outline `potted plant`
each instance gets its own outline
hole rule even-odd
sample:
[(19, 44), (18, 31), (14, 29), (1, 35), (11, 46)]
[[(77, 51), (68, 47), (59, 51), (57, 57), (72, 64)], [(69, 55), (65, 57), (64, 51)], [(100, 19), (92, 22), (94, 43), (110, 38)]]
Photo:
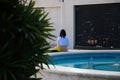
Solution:
[(49, 44), (46, 39), (49, 38), (51, 38), (53, 36), (49, 33), (53, 30), (50, 22), (48, 21), (51, 20), (47, 18), (48, 13), (47, 13), (41, 9), (35, 9), (34, 6), (35, 2), (31, 0), (27, 6), (26, 4), (26, 0), (0, 0), (0, 37), (1, 35), (0, 42), (0, 80), (39, 80), (39, 78), (31, 78), (31, 76), (35, 74), (40, 70), (35, 68), (37, 66), (39, 66), (41, 70), (43, 68), (42, 64), (44, 64), (48, 65), (48, 55), (45, 53), (47, 52), (49, 48)]

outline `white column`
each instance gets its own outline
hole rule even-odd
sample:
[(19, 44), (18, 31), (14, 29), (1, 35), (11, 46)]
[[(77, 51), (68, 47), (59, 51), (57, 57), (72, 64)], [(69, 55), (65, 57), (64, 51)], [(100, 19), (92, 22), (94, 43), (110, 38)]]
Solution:
[(64, 26), (64, 2), (61, 0), (60, 0), (60, 4), (61, 12), (60, 10), (61, 14), (61, 17), (60, 15), (61, 21), (60, 19), (61, 23), (61, 30)]

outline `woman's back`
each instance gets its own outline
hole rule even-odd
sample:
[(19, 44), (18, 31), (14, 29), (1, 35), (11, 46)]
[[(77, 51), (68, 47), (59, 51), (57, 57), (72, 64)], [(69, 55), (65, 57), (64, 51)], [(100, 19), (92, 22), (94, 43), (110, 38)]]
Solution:
[(61, 37), (58, 37), (57, 41), (57, 45), (60, 46), (68, 46), (69, 44), (68, 37), (63, 37), (65, 38)]

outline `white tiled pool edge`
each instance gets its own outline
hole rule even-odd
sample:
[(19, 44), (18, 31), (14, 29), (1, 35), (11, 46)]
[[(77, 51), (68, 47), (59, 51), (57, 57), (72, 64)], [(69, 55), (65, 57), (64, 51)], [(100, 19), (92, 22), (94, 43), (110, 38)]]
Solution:
[(105, 71), (93, 70), (82, 69), (63, 67), (59, 66), (53, 67), (53, 65), (50, 65), (50, 69), (45, 69), (41, 71), (40, 70), (41, 74), (38, 74), (38, 77), (42, 77), (43, 79), (44, 80), (120, 80), (120, 72)]

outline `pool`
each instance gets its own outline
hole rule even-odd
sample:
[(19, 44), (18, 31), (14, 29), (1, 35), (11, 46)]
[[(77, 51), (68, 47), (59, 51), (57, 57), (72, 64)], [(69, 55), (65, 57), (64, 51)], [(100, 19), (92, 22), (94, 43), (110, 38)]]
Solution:
[[(120, 78), (120, 50), (76, 50), (78, 51), (74, 50), (76, 51), (63, 52), (55, 53), (49, 53), (50, 56), (53, 64), (49, 64), (49, 66), (50, 68), (45, 67), (45, 68), (42, 72), (43, 76), (43, 80), (119, 80)], [(40, 76), (39, 74), (38, 76)]]
[(85, 52), (78, 53), (80, 52), (76, 53), (62, 54), (60, 54), (58, 56), (58, 54), (50, 56), (52, 57), (52, 61), (54, 65), (56, 65), (68, 67), (78, 68), (89, 69), (99, 70), (114, 71), (118, 71), (119, 73), (120, 69), (120, 52), (95, 52), (97, 53), (93, 52), (95, 53), (91, 52), (87, 52), (83, 53)]

